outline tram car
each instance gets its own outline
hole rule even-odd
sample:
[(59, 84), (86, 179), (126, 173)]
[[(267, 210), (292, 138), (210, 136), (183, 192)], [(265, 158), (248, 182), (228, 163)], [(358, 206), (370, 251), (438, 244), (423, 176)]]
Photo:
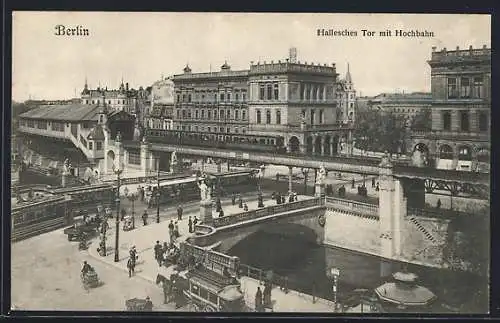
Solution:
[(186, 274), (188, 281), (188, 288), (182, 291), (188, 300), (188, 304), (193, 311), (198, 312), (247, 312), (249, 310), (244, 301), (244, 295), (241, 290), (241, 286), (237, 280), (231, 277), (226, 277), (208, 269), (200, 265), (199, 267), (191, 270)]
[(286, 149), (284, 146), (284, 138), (280, 136), (271, 136), (240, 134), (223, 134), (215, 132), (206, 132), (202, 133), (187, 131), (155, 129), (149, 129), (147, 134), (150, 141), (160, 143), (166, 143), (178, 145), (216, 148), (223, 149), (241, 149), (242, 147), (247, 151), (251, 151), (275, 153), (286, 153)]

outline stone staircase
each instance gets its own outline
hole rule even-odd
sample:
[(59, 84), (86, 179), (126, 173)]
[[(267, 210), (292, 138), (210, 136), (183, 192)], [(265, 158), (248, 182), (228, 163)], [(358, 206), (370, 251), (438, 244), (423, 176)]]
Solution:
[(435, 244), (439, 244), (439, 243), (429, 231), (414, 217), (409, 217), (410, 222), (411, 222), (417, 227), (419, 231), (423, 233), (426, 238)]

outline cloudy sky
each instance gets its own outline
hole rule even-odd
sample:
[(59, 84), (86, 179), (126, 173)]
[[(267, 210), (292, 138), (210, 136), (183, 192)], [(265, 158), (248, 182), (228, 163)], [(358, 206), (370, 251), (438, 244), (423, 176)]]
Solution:
[[(247, 69), (251, 61), (275, 61), (287, 58), (289, 47), (297, 47), (299, 62), (336, 64), (338, 73), (343, 77), (349, 64), (356, 89), (363, 95), (375, 95), (382, 92), (407, 91), (430, 91), (430, 70), (426, 62), (430, 58), (432, 46), (448, 49), (491, 46), (491, 18), (486, 15), (332, 14), (315, 14), (167, 13), (40, 12), (13, 12), (13, 100), (20, 101), (28, 99), (61, 99), (73, 97), (81, 91), (86, 76), (91, 87), (101, 86), (118, 87), (122, 77), (133, 87), (148, 86), (163, 76), (180, 73), (187, 62), (194, 72), (205, 72), (218, 70), (225, 60), (235, 69)], [(423, 38), (380, 37), (377, 32), (387, 30), (431, 30), (435, 37)], [(90, 31), (90, 37), (55, 36), (55, 26), (59, 24), (70, 27), (82, 26)], [(358, 37), (317, 37), (317, 28), (358, 31)], [(376, 31), (375, 37), (362, 37), (361, 29)]]

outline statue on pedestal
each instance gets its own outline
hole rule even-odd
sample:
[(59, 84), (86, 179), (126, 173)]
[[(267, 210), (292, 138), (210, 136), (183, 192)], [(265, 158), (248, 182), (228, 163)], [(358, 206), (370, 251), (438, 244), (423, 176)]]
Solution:
[(323, 165), (321, 165), (318, 174), (316, 184), (320, 185), (324, 184), (324, 181), (326, 177), (326, 171)]
[(70, 163), (68, 158), (66, 158), (63, 163), (63, 171), (62, 175), (68, 175), (70, 172)]
[(202, 178), (198, 180), (198, 186), (200, 190), (200, 194), (201, 202), (204, 202), (211, 201), (211, 188), (206, 184), (206, 180), (203, 178)]

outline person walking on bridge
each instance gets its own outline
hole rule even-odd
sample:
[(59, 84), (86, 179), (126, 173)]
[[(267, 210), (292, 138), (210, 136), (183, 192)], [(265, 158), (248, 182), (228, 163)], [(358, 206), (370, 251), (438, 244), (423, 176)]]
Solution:
[(183, 209), (180, 204), (177, 209), (178, 221), (181, 221), (182, 219), (183, 211)]

